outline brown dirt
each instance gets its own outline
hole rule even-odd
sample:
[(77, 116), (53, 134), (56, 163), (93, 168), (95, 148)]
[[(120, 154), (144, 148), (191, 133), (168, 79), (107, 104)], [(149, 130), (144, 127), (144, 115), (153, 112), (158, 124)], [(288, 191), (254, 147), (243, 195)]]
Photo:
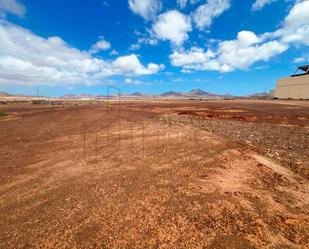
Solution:
[[(0, 106), (8, 115), (0, 119), (0, 248), (7, 248), (305, 248), (309, 246), (309, 185), (306, 173), (308, 168), (308, 102), (236, 101), (211, 101), (207, 102), (189, 101), (140, 101), (122, 103), (120, 113), (116, 102), (108, 107), (103, 103), (89, 105), (72, 103), (61, 106), (39, 106), (20, 104)], [(290, 127), (296, 129), (293, 136), (301, 145), (285, 143), (294, 156), (287, 162), (263, 152), (275, 153), (279, 148), (272, 146), (290, 138)], [(275, 127), (280, 127), (276, 136), (264, 135)], [(233, 136), (234, 128), (239, 131), (246, 129), (245, 135)], [(245, 140), (250, 134), (254, 136), (249, 145)], [(251, 117), (235, 120), (234, 116)]]

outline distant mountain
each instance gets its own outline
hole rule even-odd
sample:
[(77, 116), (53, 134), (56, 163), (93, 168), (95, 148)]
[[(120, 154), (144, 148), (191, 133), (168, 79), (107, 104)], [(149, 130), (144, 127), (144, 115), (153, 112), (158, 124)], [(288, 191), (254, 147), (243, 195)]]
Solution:
[(79, 96), (75, 94), (66, 94), (62, 96), (60, 97), (62, 98), (78, 98)]
[(190, 91), (189, 94), (196, 96), (201, 96), (207, 95), (211, 94), (200, 89), (194, 89)]
[[(180, 92), (174, 91), (172, 90), (158, 95), (156, 94), (146, 94), (139, 92), (135, 92), (127, 94), (122, 94), (120, 95), (124, 98), (130, 98), (134, 97), (139, 98), (160, 98), (158, 97), (167, 98), (174, 98), (197, 99), (233, 99), (236, 97), (235, 96), (228, 94), (217, 94), (209, 92), (207, 92), (201, 89), (192, 89), (191, 91), (185, 92)], [(73, 99), (88, 99), (101, 98), (105, 98), (108, 96), (102, 95), (80, 94), (79, 95), (73, 94), (66, 94), (62, 96), (62, 98)], [(252, 95), (244, 97), (246, 98), (263, 98), (269, 94), (266, 93), (259, 93)], [(110, 98), (114, 98), (118, 97), (118, 94), (110, 94), (109, 96)]]
[(198, 89), (194, 89), (188, 92), (181, 92), (169, 91), (164, 93), (159, 96), (164, 97), (175, 97), (192, 98), (207, 98), (211, 99), (224, 98), (230, 98), (234, 96), (230, 95), (221, 95), (203, 91), (204, 90)]
[(5, 92), (0, 91), (0, 97), (3, 97), (12, 96), (12, 95)]
[(169, 97), (176, 96), (174, 97), (179, 96), (183, 96), (183, 93), (179, 92), (171, 91), (167, 91), (169, 92), (166, 92), (160, 95), (161, 96), (165, 97)]
[(265, 92), (261, 92), (259, 93), (255, 93), (241, 97), (241, 98), (250, 99), (268, 99), (270, 97), (270, 93)]
[(97, 97), (95, 95), (87, 94), (83, 94), (79, 95), (79, 97), (84, 98), (90, 98)]
[(246, 97), (253, 98), (264, 99), (268, 98), (270, 94), (266, 92), (260, 92), (262, 93), (257, 93), (246, 96)]
[[(160, 94), (147, 94), (139, 92), (135, 92), (127, 94), (128, 93), (119, 94), (124, 98), (126, 97), (131, 98), (129, 97), (142, 98), (158, 98), (163, 97), (167, 98), (168, 97), (174, 98), (199, 99), (233, 99), (237, 98), (262, 99), (266, 99), (270, 97), (270, 94), (267, 92), (260, 92), (245, 96), (236, 96), (228, 94), (217, 94), (205, 91), (197, 88), (187, 92), (178, 92), (173, 90)], [(98, 95), (84, 94), (66, 94), (60, 97), (66, 99), (98, 99), (102, 98), (103, 99), (107, 98), (107, 96), (102, 94)], [(11, 97), (9, 96), (18, 97), (22, 96), (24, 95), (14, 95), (1, 91), (0, 92), (0, 97)], [(114, 93), (109, 95), (110, 98), (118, 98), (118, 93)], [(33, 96), (24, 96), (26, 97), (35, 97)]]
[(88, 98), (92, 98), (96, 97), (96, 96), (88, 94), (79, 94), (81, 95), (73, 94), (66, 94), (62, 96), (61, 97), (61, 98), (74, 99), (79, 99)]
[(135, 92), (128, 95), (133, 96), (137, 96), (138, 97), (143, 96), (145, 95), (139, 92)]

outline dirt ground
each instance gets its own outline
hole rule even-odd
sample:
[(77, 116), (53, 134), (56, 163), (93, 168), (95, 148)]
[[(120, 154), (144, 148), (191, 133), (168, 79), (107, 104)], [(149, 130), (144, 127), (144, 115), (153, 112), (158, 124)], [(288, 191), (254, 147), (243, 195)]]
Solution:
[(261, 101), (237, 100), (215, 101), (150, 101), (132, 101), (112, 102), (108, 105), (103, 102), (65, 102), (55, 105), (34, 105), (30, 103), (0, 104), (0, 157), (0, 248), (309, 248), (309, 101)]

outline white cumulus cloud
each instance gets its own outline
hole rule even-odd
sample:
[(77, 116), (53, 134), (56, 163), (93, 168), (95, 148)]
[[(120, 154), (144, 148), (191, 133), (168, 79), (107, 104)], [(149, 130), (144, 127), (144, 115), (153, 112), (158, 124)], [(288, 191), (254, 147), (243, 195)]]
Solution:
[(209, 27), (212, 23), (213, 19), (219, 16), (225, 11), (230, 8), (230, 1), (228, 0), (208, 0), (206, 4), (201, 5), (192, 13), (192, 17), (194, 22), (199, 29), (204, 29), (205, 27)]
[(297, 57), (299, 58), (296, 58), (292, 61), (295, 63), (304, 63), (309, 61), (309, 57), (307, 58), (301, 57)]
[[(214, 70), (222, 72), (232, 71), (238, 69), (247, 69), (256, 62), (269, 60), (270, 58), (287, 50), (290, 46), (295, 45), (299, 46), (302, 45), (309, 46), (309, 0), (300, 0), (295, 2), (294, 6), (290, 10), (283, 22), (280, 28), (275, 31), (262, 34), (258, 36), (254, 33), (250, 31), (244, 31), (238, 32), (237, 38), (233, 40), (219, 41), (216, 48), (212, 51), (194, 47), (186, 51), (174, 51), (170, 56), (171, 63), (176, 66), (181, 66), (183, 71), (202, 70)], [(297, 58), (294, 62), (300, 62), (304, 61), (303, 58)]]
[(107, 41), (103, 38), (101, 39), (94, 44), (90, 49), (90, 53), (96, 53), (100, 51), (109, 50), (111, 47), (111, 43)]
[(277, 41), (258, 42), (261, 40), (252, 32), (246, 31), (239, 32), (236, 40), (228, 41), (224, 41), (219, 44), (218, 52), (218, 56), (217, 60), (222, 64), (225, 64), (229, 66), (231, 70), (238, 69), (245, 69), (249, 67), (254, 63), (258, 61), (266, 61), (273, 56), (279, 54), (288, 49), (288, 46)]
[(56, 36), (47, 38), (43, 38), (34, 34), (28, 30), (3, 20), (0, 23), (0, 84), (21, 84), (25, 85), (42, 84), (58, 85), (79, 83), (94, 84), (99, 82), (105, 77), (118, 74), (119, 75), (142, 75), (155, 73), (164, 67), (153, 63), (148, 63), (147, 67), (143, 66), (135, 54), (118, 57), (112, 63), (92, 56), (89, 52), (82, 51), (69, 45), (59, 37)]
[(119, 53), (117, 50), (113, 49), (110, 53), (110, 55), (118, 55)]
[(4, 15), (4, 16), (9, 13), (15, 15), (19, 17), (24, 17), (26, 13), (26, 9), (25, 7), (20, 1), (16, 0), (0, 0), (0, 15)]
[(185, 8), (187, 4), (188, 0), (177, 0), (177, 4), (178, 4), (180, 8)]
[(196, 47), (192, 47), (192, 48), (185, 52), (181, 52), (175, 51), (173, 53), (170, 57), (172, 65), (177, 66), (182, 66), (198, 64), (206, 63), (210, 58), (214, 57), (214, 53), (210, 50), (207, 50), (206, 53), (203, 49)]
[(309, 45), (309, 0), (302, 1), (297, 1), (294, 6), (293, 6), (284, 20), (283, 27), (271, 34), (272, 36), (281, 38), (282, 42), (286, 43), (290, 43), (299, 44)]
[(276, 0), (257, 0), (253, 3), (252, 8), (253, 11), (258, 11), (264, 8), (264, 6), (265, 6), (273, 2), (278, 1)]
[(124, 83), (129, 84), (133, 84), (137, 85), (142, 83), (142, 81), (134, 79), (128, 78), (127, 77), (124, 81)]
[(186, 7), (188, 3), (193, 4), (194, 4), (199, 1), (201, 0), (177, 0), (177, 4), (180, 8), (184, 8)]
[(143, 17), (144, 19), (149, 20), (154, 19), (159, 11), (160, 11), (162, 7), (162, 3), (161, 0), (129, 0), (128, 3), (129, 3), (129, 7), (134, 13), (139, 15)]
[(163, 64), (158, 65), (153, 63), (149, 63), (146, 68), (141, 64), (138, 58), (135, 54), (131, 54), (131, 55), (119, 57), (115, 60), (112, 64), (113, 71), (123, 75), (123, 73), (127, 74), (146, 75), (153, 74), (164, 68)]
[(181, 66), (187, 70), (213, 70), (223, 72), (228, 72), (237, 69), (245, 69), (249, 67), (254, 63), (258, 61), (266, 61), (273, 56), (281, 53), (289, 47), (276, 41), (261, 42), (260, 38), (250, 31), (242, 31), (238, 33), (236, 40), (223, 41), (219, 43), (217, 49), (214, 51), (209, 50), (205, 51), (200, 48), (195, 48), (182, 52), (174, 52), (170, 57), (172, 65)]
[(190, 18), (189, 18), (183, 14), (175, 10), (171, 10), (171, 11), (166, 12), (158, 16), (158, 18), (152, 29), (154, 33), (157, 38), (163, 40), (167, 40), (171, 42), (175, 45), (178, 46), (182, 45), (184, 41), (188, 39), (188, 34), (192, 29)]

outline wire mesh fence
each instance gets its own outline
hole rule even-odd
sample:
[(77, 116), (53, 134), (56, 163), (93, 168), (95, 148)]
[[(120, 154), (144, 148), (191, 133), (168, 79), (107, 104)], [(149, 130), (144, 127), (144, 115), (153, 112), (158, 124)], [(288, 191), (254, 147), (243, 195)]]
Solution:
[[(84, 160), (89, 163), (102, 161), (109, 157), (119, 157), (123, 153), (135, 155), (146, 156), (150, 146), (152, 146), (157, 143), (163, 149), (173, 141), (183, 142), (194, 139), (194, 130), (190, 129), (174, 129), (173, 125), (169, 124), (165, 120), (160, 120), (134, 119), (122, 114), (122, 109), (121, 90), (112, 86), (108, 86), (104, 110), (99, 118), (92, 122), (84, 125), (82, 130), (83, 138), (83, 150)], [(112, 92), (116, 90), (116, 95)]]

